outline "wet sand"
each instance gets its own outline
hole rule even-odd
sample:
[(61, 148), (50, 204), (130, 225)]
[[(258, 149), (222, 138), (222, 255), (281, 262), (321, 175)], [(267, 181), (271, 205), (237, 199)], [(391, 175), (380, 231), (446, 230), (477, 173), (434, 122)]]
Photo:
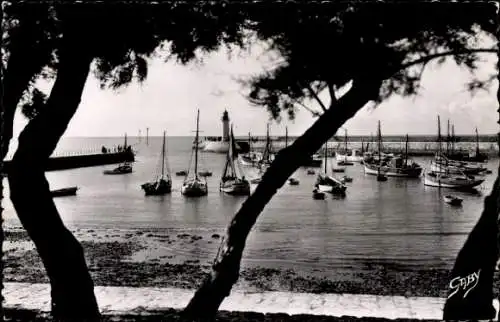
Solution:
[[(265, 314), (250, 312), (234, 312), (220, 311), (215, 321), (220, 322), (235, 322), (239, 321), (246, 322), (270, 321), (291, 322), (347, 322), (354, 321), (377, 322), (415, 322), (421, 320), (405, 319), (397, 319), (393, 320), (378, 318), (335, 317), (325, 316), (299, 315), (275, 314)], [(107, 321), (111, 322), (120, 321), (142, 321), (146, 322), (161, 321), (183, 321), (180, 316), (179, 311), (173, 310), (165, 310), (167, 311), (151, 312), (146, 315), (106, 315), (102, 317), (101, 321)], [(49, 314), (40, 314), (32, 311), (18, 310), (6, 310), (6, 317), (5, 321), (29, 321), (46, 322), (51, 321)], [(425, 320), (430, 322), (433, 320)]]
[[(335, 317), (325, 316), (299, 315), (275, 314), (265, 314), (250, 312), (235, 312), (219, 311), (215, 321), (220, 322), (255, 322), (266, 321), (295, 322), (347, 322), (354, 321), (377, 322), (414, 322), (422, 320), (402, 319), (397, 319), (393, 320), (378, 318)], [(180, 316), (179, 311), (173, 310), (165, 310), (167, 311), (150, 312), (146, 315), (104, 315), (101, 320), (102, 322), (129, 321), (142, 321), (146, 322), (167, 321), (183, 321)], [(25, 310), (12, 310), (8, 309), (5, 313), (6, 321), (12, 322), (16, 321), (29, 321), (46, 322), (51, 321), (49, 314), (40, 314), (36, 312)], [(430, 322), (433, 320), (425, 320)]]
[[(195, 289), (200, 285), (209, 270), (220, 243), (221, 236), (214, 234), (199, 235), (186, 233), (181, 234), (155, 231), (111, 230), (77, 230), (73, 232), (83, 245), (89, 269), (96, 285), (105, 286), (134, 286), (172, 287)], [(449, 271), (434, 269), (412, 270), (399, 266), (379, 264), (356, 270), (309, 271), (271, 268), (244, 262), (236, 289), (248, 291), (281, 291), (323, 293), (341, 293), (387, 295), (418, 296), (445, 297)], [(5, 282), (19, 282), (48, 283), (47, 278), (39, 256), (24, 229), (6, 230), (6, 240), (4, 244)], [(203, 249), (205, 256), (198, 256), (189, 250)]]

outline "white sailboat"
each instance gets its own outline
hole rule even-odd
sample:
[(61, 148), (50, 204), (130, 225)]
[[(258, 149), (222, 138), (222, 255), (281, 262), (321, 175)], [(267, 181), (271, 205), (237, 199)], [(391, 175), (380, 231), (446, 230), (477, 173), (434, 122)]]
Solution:
[(230, 139), (229, 144), (229, 150), (227, 154), (226, 161), (220, 184), (220, 191), (221, 191), (230, 195), (250, 195), (250, 183), (245, 177), (242, 170), (238, 160), (238, 155), (236, 150), (233, 129), (231, 125)]
[[(445, 162), (444, 167), (438, 169), (441, 171), (433, 171), (436, 169), (431, 165), (431, 171), (426, 171), (424, 174), (424, 185), (429, 186), (444, 188), (461, 189), (470, 189), (479, 185), (485, 180), (481, 179), (476, 179), (473, 177), (469, 176), (458, 168), (453, 168), (451, 172), (450, 167), (446, 165), (447, 159), (442, 159)], [(438, 153), (435, 159), (441, 160), (442, 154), (441, 136), (440, 118), (438, 114)]]
[(477, 179), (464, 175), (466, 174), (460, 175), (448, 174), (440, 172), (429, 171), (424, 173), (424, 185), (429, 186), (446, 188), (459, 189), (468, 189), (473, 188), (479, 185), (484, 182), (484, 179)]
[(365, 159), (364, 162), (364, 169), (366, 174), (373, 174), (377, 175), (377, 181), (387, 181), (387, 177), (384, 172), (385, 171), (381, 171), (381, 168), (383, 164), (383, 159), (380, 157), (382, 156), (381, 149), (381, 143), (382, 139), (381, 134), (381, 128), (380, 121), (378, 121), (377, 135), (378, 137), (378, 158), (376, 159), (372, 157), (371, 159)]
[(142, 184), (141, 187), (144, 191), (146, 196), (151, 195), (161, 195), (166, 194), (171, 192), (172, 182), (169, 167), (165, 164), (167, 159), (166, 156), (166, 131), (163, 134), (163, 140), (161, 158), (161, 173), (156, 180)]
[(198, 173), (198, 154), (199, 132), (199, 109), (197, 115), (196, 128), (195, 147), (193, 151), (195, 155), (194, 170), (194, 177), (191, 178), (189, 177), (190, 171), (188, 170), (184, 181), (181, 187), (181, 193), (186, 196), (190, 196), (194, 197), (207, 195), (208, 191), (208, 186), (205, 178), (201, 179)]
[(324, 161), (324, 174), (319, 174), (316, 182), (315, 187), (319, 192), (325, 192), (344, 195), (347, 188), (341, 181), (334, 177), (328, 175), (327, 159), (328, 151), (327, 152), (328, 147), (326, 142), (325, 146)]
[(408, 135), (406, 137), (406, 143), (405, 154), (402, 156), (384, 159), (376, 161), (375, 158), (369, 159), (364, 163), (365, 173), (378, 176), (379, 172), (388, 177), (416, 178), (420, 177), (423, 169), (419, 164), (413, 161), (408, 158), (408, 140), (409, 142)]
[(344, 149), (344, 153), (336, 153), (336, 160), (338, 165), (353, 165), (353, 162), (359, 162), (363, 161), (363, 157), (361, 153), (357, 150), (355, 149), (351, 149), (351, 151), (348, 151), (348, 147), (347, 140), (348, 142), (347, 130), (345, 130), (345, 134), (344, 143), (345, 145)]

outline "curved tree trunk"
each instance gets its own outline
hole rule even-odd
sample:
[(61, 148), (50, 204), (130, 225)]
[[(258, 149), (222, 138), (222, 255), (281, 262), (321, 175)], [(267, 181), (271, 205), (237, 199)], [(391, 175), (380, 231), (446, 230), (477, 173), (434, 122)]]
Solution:
[[(28, 87), (30, 81), (36, 74), (40, 72), (43, 66), (37, 63), (39, 60), (34, 60), (22, 53), (12, 52), (10, 56), (6, 70), (2, 82), (4, 87), (2, 107), (4, 115), (3, 120), (4, 131), (2, 136), (1, 159), (3, 160), (8, 152), (9, 148), (9, 143), (12, 138), (13, 132), (13, 123), (16, 109), (24, 92)], [(24, 48), (26, 52), (36, 55), (40, 55), (43, 53), (34, 53)]]
[[(493, 296), (493, 282), (496, 263), (498, 259), (498, 219), (500, 212), (500, 172), (498, 172), (492, 191), (484, 200), (484, 207), (481, 216), (465, 242), (456, 259), (448, 286), (448, 296), (443, 311), (443, 320), (488, 320), (495, 317), (495, 309), (492, 304)], [(460, 281), (468, 281), (461, 285)]]
[[(12, 138), (13, 132), (13, 122), (16, 109), (25, 90), (27, 89), (30, 82), (43, 68), (50, 60), (50, 56), (52, 51), (52, 44), (38, 37), (42, 37), (36, 29), (37, 25), (32, 21), (24, 21), (23, 19), (21, 28), (11, 40), (9, 56), (2, 80), (3, 88), (2, 98), (3, 118), (3, 124), (4, 128), (2, 137), (1, 158), (4, 159), (9, 149), (9, 143)], [(33, 8), (30, 10), (37, 10)]]
[(311, 127), (290, 146), (280, 151), (273, 162), (264, 175), (261, 182), (252, 195), (248, 197), (231, 221), (210, 274), (195, 294), (184, 311), (184, 317), (193, 320), (209, 320), (214, 318), (223, 299), (229, 295), (232, 287), (239, 277), (240, 264), (247, 237), (261, 212), (277, 191), (296, 170), (330, 138), (334, 135), (339, 128), (369, 101), (372, 87), (354, 83), (350, 91), (333, 104)]
[[(3, 190), (4, 186), (3, 185), (4, 181), (2, 176), (4, 166), (3, 157), (0, 160), (0, 316), (1, 320), (4, 320), (3, 300), (4, 300), (3, 293), (4, 283), (3, 285), (4, 272), (4, 268), (3, 245), (5, 237), (3, 227)], [(4, 113), (0, 113), (0, 150), (3, 150), (4, 143)], [(4, 93), (2, 88), (0, 85), (0, 100)]]
[(9, 168), (10, 197), (21, 222), (34, 242), (45, 267), (51, 284), (52, 312), (57, 319), (68, 320), (91, 319), (98, 318), (99, 312), (93, 289), (93, 283), (88, 270), (81, 245), (63, 223), (50, 193), (49, 185), (44, 173), (45, 165), (79, 105), (82, 93), (89, 71), (92, 59), (79, 42), (81, 39), (67, 37), (75, 41), (65, 41), (60, 50), (57, 76), (45, 109), (29, 122), (19, 137), (19, 145)]

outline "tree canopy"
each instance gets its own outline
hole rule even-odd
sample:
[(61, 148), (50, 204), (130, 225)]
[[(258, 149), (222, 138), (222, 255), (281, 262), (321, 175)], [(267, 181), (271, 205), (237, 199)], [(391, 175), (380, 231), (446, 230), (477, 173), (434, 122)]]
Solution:
[[(478, 48), (478, 40), (484, 33), (495, 37), (496, 20), (494, 4), (448, 3), (362, 3), (348, 2), (337, 4), (315, 2), (306, 6), (295, 3), (284, 5), (268, 5), (263, 12), (261, 19), (251, 26), (261, 40), (269, 41), (270, 49), (276, 51), (282, 56), (275, 69), (263, 75), (258, 75), (247, 83), (251, 86), (250, 100), (256, 104), (266, 106), (275, 117), (282, 111), (287, 111), (292, 117), (297, 106), (312, 108), (303, 104), (304, 99), (316, 100), (321, 109), (312, 111), (318, 116), (328, 105), (319, 100), (318, 93), (324, 89), (329, 89), (330, 94), (356, 79), (370, 79), (380, 82), (378, 90), (373, 93), (371, 98), (378, 103), (392, 95), (412, 95), (417, 93), (423, 70), (428, 63), (434, 60), (441, 64), (450, 56), (458, 65), (475, 72), (480, 52), (497, 53), (497, 48)], [(471, 83), (470, 89), (484, 87), (484, 82), (477, 80)], [(282, 19), (274, 19), (279, 11)]]
[[(253, 194), (246, 200), (231, 221), (210, 275), (199, 289), (186, 309), (186, 315), (202, 318), (213, 317), (223, 299), (228, 295), (239, 274), (239, 267), (247, 237), (262, 210), (293, 172), (364, 105), (371, 101), (379, 102), (394, 94), (409, 95), (417, 93), (423, 69), (428, 62), (452, 57), (456, 63), (472, 71), (476, 70), (479, 52), (499, 53), (497, 48), (477, 48), (480, 31), (493, 36), (496, 31), (496, 8), (493, 3), (395, 2), (388, 3), (356, 2), (259, 2), (253, 1), (223, 2), (201, 1), (192, 3), (179, 1), (154, 3), (100, 2), (74, 2), (12, 2), (4, 8), (4, 79), (4, 140), (11, 140), (14, 111), (24, 101), (23, 110), (31, 119), (21, 135), (9, 174), (12, 201), (20, 218), (38, 248), (51, 281), (53, 303), (62, 317), (73, 317), (79, 312), (95, 318), (98, 313), (92, 283), (79, 243), (65, 227), (51, 198), (48, 184), (41, 165), (51, 154), (79, 105), (83, 89), (90, 69), (104, 87), (114, 89), (136, 80), (140, 82), (147, 78), (148, 68), (147, 59), (159, 52), (167, 53), (166, 57), (184, 63), (224, 45), (246, 46), (248, 31), (267, 42), (281, 57), (274, 68), (249, 80), (250, 91), (249, 98), (253, 103), (264, 106), (277, 118), (283, 110), (293, 117), (298, 104), (319, 116), (316, 122), (291, 145), (280, 151)], [(55, 79), (49, 98), (33, 86), (38, 77)], [(37, 213), (26, 207), (25, 195), (33, 196), (32, 202), (39, 206)], [(325, 88), (330, 95), (330, 102), (326, 103), (318, 97)], [(481, 88), (485, 81), (475, 81), (469, 88)], [(320, 107), (314, 109), (307, 103), (314, 99)], [(338, 89), (343, 87), (349, 89), (341, 96)], [(9, 144), (4, 144), (2, 151), (4, 157)]]

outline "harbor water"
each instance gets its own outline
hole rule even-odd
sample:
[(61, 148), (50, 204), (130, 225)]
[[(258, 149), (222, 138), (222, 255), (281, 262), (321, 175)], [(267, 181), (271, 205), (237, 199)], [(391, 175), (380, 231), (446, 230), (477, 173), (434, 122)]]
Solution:
[[(365, 175), (361, 164), (347, 167), (346, 174), (355, 179), (348, 186), (346, 198), (328, 197), (324, 200), (313, 200), (311, 194), (316, 176), (307, 174), (307, 168), (300, 168), (294, 175), (301, 183), (297, 186), (284, 185), (263, 211), (249, 238), (244, 255), (245, 261), (275, 268), (313, 268), (323, 270), (342, 268), (361, 268), (378, 263), (418, 269), (451, 268), (458, 252), (481, 213), (484, 199), (494, 182), (499, 159), (492, 159), (486, 166), (493, 171), (478, 189), (479, 193), (451, 192), (464, 199), (462, 207), (453, 207), (443, 202), (443, 197), (449, 190), (425, 187), (422, 179), (408, 179), (390, 178), (385, 182), (377, 182), (374, 176)], [(120, 229), (150, 229), (180, 232), (212, 231), (221, 234), (245, 198), (224, 195), (219, 192), (219, 181), (225, 161), (225, 155), (200, 152), (199, 170), (211, 170), (214, 176), (208, 177), (209, 196), (197, 198), (184, 198), (179, 191), (184, 177), (175, 177), (175, 171), (186, 170), (191, 157), (191, 137), (167, 137), (167, 152), (169, 167), (173, 174), (173, 191), (170, 195), (145, 197), (139, 185), (153, 179), (159, 168), (162, 139), (154, 136), (146, 146), (145, 139), (128, 138), (137, 153), (133, 174), (105, 177), (103, 170), (113, 168), (113, 165), (49, 172), (47, 176), (52, 190), (77, 185), (80, 189), (77, 196), (54, 199), (66, 225), (71, 228)], [(123, 143), (123, 138), (65, 138), (58, 144), (57, 153), (104, 147), (112, 147)], [(8, 185), (5, 179), (4, 219), (6, 228), (21, 226), (8, 197)], [(180, 249), (164, 248), (165, 252), (179, 252), (202, 258), (212, 255), (193, 245), (193, 249), (186, 248)], [(425, 167), (429, 164), (430, 158), (420, 157), (413, 159)], [(243, 167), (249, 179), (256, 175), (256, 169)]]

